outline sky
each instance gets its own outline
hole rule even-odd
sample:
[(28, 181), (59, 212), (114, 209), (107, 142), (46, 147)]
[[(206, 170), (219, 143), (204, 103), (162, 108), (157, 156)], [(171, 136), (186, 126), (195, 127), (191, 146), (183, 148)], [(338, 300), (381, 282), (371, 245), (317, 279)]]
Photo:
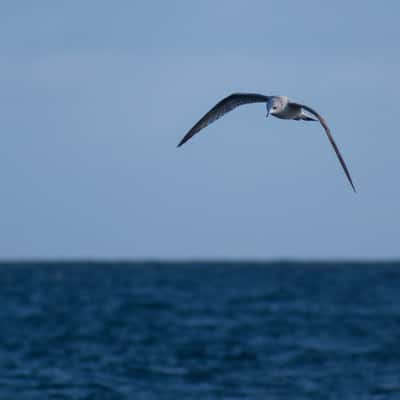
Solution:
[[(62, 1), (18, 2), (6, 0), (0, 4), (0, 259), (50, 258), (143, 259), (391, 259), (400, 257), (400, 138), (398, 122), (400, 3), (394, 0), (378, 1), (232, 1)], [(176, 145), (189, 128), (221, 98), (238, 91), (283, 95), (313, 107), (326, 118), (359, 192), (353, 193), (320, 124), (267, 118), (264, 104), (245, 105), (226, 115), (179, 149)]]

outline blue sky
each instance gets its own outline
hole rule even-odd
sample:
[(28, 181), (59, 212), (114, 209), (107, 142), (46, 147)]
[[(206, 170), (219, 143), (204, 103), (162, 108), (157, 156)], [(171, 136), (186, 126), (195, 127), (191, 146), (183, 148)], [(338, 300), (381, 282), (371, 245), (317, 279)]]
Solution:
[[(400, 60), (398, 19), (400, 4), (394, 0), (381, 3), (374, 1), (299, 2), (283, 1), (147, 1), (48, 1), (34, 2), (3, 1), (0, 7), (0, 167), (1, 197), (0, 258), (228, 258), (233, 259), (308, 258), (392, 258), (400, 256), (400, 141), (397, 104)], [(314, 107), (326, 117), (359, 191), (354, 195), (321, 128), (318, 124), (265, 118), (264, 105), (242, 106), (177, 150), (176, 144), (191, 126), (223, 96), (239, 91), (281, 94)]]

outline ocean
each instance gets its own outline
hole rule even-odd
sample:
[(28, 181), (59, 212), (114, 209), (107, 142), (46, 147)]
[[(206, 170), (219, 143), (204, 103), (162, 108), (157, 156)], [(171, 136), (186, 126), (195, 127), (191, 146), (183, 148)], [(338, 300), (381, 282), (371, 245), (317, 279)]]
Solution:
[(161, 263), (32, 262), (28, 263), (1, 263), (0, 271), (0, 400), (37, 399), (108, 399), (168, 400), (185, 399), (325, 399), (375, 399), (400, 399), (400, 263), (238, 263)]

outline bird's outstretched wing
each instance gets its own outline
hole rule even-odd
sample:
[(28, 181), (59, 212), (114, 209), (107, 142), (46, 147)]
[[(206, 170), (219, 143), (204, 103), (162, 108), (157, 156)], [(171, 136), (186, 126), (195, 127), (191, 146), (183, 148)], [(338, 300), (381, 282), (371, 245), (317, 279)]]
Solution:
[(293, 105), (301, 107), (312, 114), (316, 117), (317, 117), (319, 121), (323, 127), (334, 150), (344, 171), (346, 176), (354, 191), (355, 192), (357, 191), (356, 190), (349, 172), (345, 162), (334, 140), (326, 121), (321, 115), (314, 110), (308, 106), (302, 104), (296, 103), (290, 103)]
[(222, 100), (218, 103), (199, 120), (189, 131), (183, 138), (178, 145), (178, 147), (185, 143), (187, 141), (193, 136), (201, 130), (235, 108), (242, 105), (252, 103), (266, 103), (270, 97), (264, 95), (253, 93), (234, 93), (227, 97)]

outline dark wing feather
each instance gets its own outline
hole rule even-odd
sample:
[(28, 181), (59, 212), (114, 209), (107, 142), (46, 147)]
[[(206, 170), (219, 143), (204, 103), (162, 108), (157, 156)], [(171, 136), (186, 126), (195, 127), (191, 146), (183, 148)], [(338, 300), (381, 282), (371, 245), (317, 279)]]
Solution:
[(296, 103), (290, 103), (296, 106), (300, 106), (301, 107), (312, 114), (316, 117), (317, 117), (323, 127), (324, 128), (330, 142), (333, 147), (336, 154), (345, 173), (347, 178), (351, 185), (355, 193), (357, 191), (356, 190), (349, 172), (345, 162), (341, 155), (341, 154), (334, 140), (326, 121), (321, 115), (311, 108), (305, 105)]
[(235, 93), (225, 98), (218, 103), (199, 120), (190, 130), (183, 138), (178, 145), (178, 147), (185, 143), (187, 141), (193, 136), (201, 130), (235, 108), (242, 105), (246, 104), (255, 103), (266, 103), (270, 97), (259, 94), (251, 93)]

